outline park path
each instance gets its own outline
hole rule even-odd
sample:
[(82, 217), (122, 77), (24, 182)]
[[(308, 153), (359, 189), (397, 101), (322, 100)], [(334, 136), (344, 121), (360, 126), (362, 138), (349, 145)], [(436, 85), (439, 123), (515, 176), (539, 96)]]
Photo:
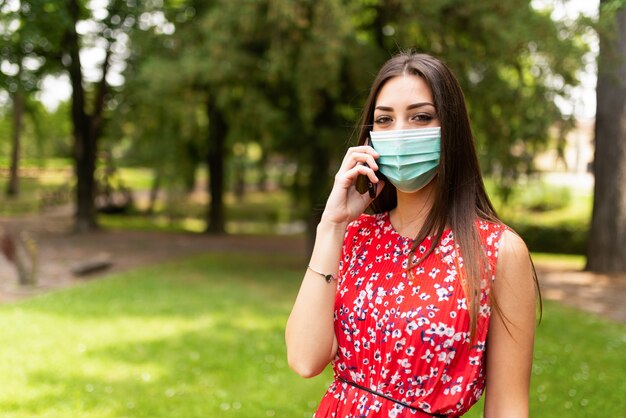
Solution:
[[(27, 231), (35, 237), (39, 245), (39, 267), (38, 284), (34, 287), (18, 287), (14, 269), (4, 258), (0, 257), (0, 303), (7, 303), (80, 283), (93, 278), (142, 266), (207, 252), (241, 252), (291, 255), (304, 258), (306, 254), (306, 244), (304, 239), (291, 236), (250, 236), (236, 235), (214, 236), (193, 234), (158, 232), (106, 230), (79, 235), (71, 234), (71, 218), (66, 207), (42, 214), (14, 218), (0, 218), (0, 227), (14, 231)], [(626, 325), (626, 275), (600, 275), (578, 271), (567, 265), (536, 263), (537, 270), (544, 299), (556, 300), (578, 309), (595, 313)], [(72, 274), (72, 267), (78, 262), (104, 258), (112, 260), (111, 268), (81, 278)]]
[[(302, 256), (306, 251), (304, 240), (296, 237), (275, 237), (232, 235), (213, 236), (201, 234), (115, 230), (103, 230), (82, 234), (72, 234), (72, 219), (67, 208), (60, 208), (43, 214), (6, 218), (0, 217), (0, 228), (16, 233), (26, 231), (37, 240), (39, 250), (37, 284), (33, 287), (21, 287), (17, 285), (17, 277), (14, 267), (0, 254), (0, 303), (14, 301), (49, 291), (66, 287), (109, 274), (124, 271), (143, 266), (208, 252), (242, 252)], [(78, 277), (71, 272), (77, 264), (98, 260), (111, 260), (111, 266), (106, 269)]]

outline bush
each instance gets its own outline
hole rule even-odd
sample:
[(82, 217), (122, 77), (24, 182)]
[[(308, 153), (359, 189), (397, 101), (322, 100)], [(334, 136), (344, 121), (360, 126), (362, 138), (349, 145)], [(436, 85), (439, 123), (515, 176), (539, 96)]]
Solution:
[(587, 222), (580, 220), (568, 220), (552, 224), (540, 224), (529, 219), (509, 222), (505, 222), (518, 233), (525, 241), (530, 251), (535, 252), (560, 253), (563, 254), (585, 254), (589, 229)]
[(568, 187), (555, 187), (542, 182), (537, 185), (518, 191), (518, 198), (520, 206), (525, 208), (532, 212), (544, 212), (556, 210), (560, 210), (570, 205), (572, 198), (572, 193)]

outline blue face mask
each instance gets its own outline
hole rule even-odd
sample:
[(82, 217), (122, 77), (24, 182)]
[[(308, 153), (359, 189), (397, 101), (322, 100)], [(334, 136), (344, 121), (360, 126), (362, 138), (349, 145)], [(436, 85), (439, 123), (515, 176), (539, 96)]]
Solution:
[(377, 162), (380, 172), (400, 191), (409, 193), (417, 191), (429, 183), (435, 175), (440, 161), (441, 127), (405, 130), (383, 131), (371, 131), (370, 135), (372, 147), (381, 155)]

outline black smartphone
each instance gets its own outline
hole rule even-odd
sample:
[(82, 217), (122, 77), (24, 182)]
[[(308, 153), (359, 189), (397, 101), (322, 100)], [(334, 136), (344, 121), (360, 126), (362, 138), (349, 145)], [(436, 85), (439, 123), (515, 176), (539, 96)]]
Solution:
[[(366, 183), (370, 198), (376, 198), (377, 184), (371, 182), (371, 180), (366, 176), (367, 177), (367, 181)], [(368, 136), (366, 143), (366, 145), (372, 146), (371, 145), (371, 140)], [(368, 167), (370, 167), (369, 166), (366, 162), (364, 165)]]

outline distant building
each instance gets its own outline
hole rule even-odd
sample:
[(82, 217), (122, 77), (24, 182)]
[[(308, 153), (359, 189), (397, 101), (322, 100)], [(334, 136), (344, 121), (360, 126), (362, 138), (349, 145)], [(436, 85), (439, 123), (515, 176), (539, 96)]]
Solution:
[[(586, 119), (582, 120), (578, 120), (574, 129), (570, 130), (566, 135), (565, 139), (566, 143), (564, 148), (563, 155), (560, 156), (555, 146), (535, 158), (535, 165), (538, 170), (542, 172), (555, 172), (575, 174), (583, 174), (592, 172), (592, 166), (594, 155), (594, 135), (595, 119)], [(551, 136), (554, 140), (559, 136), (558, 128), (551, 129)]]

